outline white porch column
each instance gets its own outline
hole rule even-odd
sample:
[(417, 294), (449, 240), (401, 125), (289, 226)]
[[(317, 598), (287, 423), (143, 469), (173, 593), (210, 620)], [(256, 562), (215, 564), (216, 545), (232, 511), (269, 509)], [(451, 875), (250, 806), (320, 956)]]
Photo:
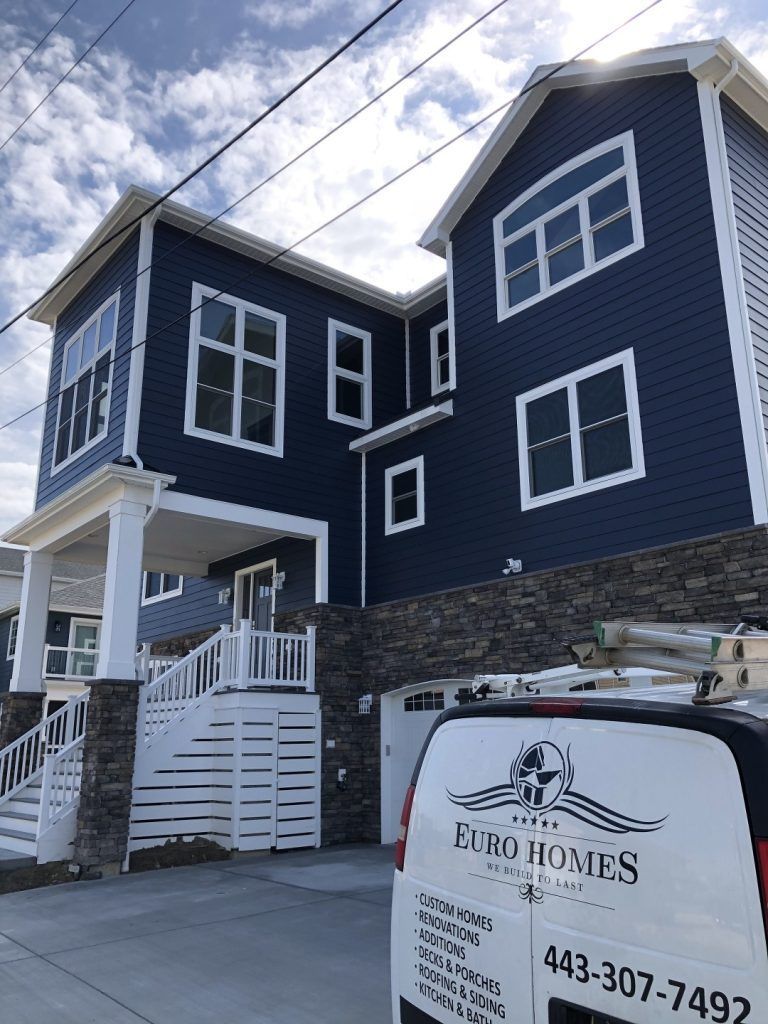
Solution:
[(10, 691), (34, 693), (43, 692), (43, 662), (47, 625), (53, 561), (53, 555), (39, 551), (30, 550), (24, 554), (24, 569), (15, 656), (10, 685)]
[(142, 570), (144, 524), (146, 513), (146, 505), (122, 499), (109, 508), (110, 519), (103, 614), (99, 657), (95, 675), (97, 679), (135, 680), (135, 665)]

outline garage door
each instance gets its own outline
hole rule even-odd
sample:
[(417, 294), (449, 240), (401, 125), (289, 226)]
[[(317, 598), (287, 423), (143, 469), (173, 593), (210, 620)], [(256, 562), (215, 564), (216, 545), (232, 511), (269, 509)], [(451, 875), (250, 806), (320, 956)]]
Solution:
[(443, 709), (455, 706), (458, 690), (470, 688), (470, 680), (434, 680), (383, 694), (381, 700), (381, 843), (394, 843), (397, 837), (404, 796), (423, 743), (435, 719)]

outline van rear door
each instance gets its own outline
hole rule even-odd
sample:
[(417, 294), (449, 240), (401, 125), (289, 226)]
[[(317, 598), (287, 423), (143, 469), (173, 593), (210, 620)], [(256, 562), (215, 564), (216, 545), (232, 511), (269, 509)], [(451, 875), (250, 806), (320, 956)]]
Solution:
[(531, 812), (508, 801), (513, 788), (509, 767), (517, 752), (538, 747), (550, 725), (548, 719), (502, 719), (474, 718), (447, 722), (434, 733), (420, 770), (409, 825), (404, 871), (396, 871), (392, 929), (393, 945), (392, 972), (393, 1021), (408, 1024), (506, 1024), (513, 1021), (528, 1024), (533, 1015), (531, 944), (533, 875), (525, 866), (523, 853)]
[[(752, 837), (740, 774), (733, 754), (723, 740), (691, 728), (671, 728), (632, 719), (631, 710), (623, 721), (567, 717), (550, 718), (542, 747), (543, 779), (551, 778), (532, 832), (527, 833), (528, 859), (534, 873), (532, 937), (534, 1017), (536, 1024), (590, 1024), (594, 1021), (732, 1024), (764, 1024), (768, 1019), (768, 976), (765, 932)], [(509, 823), (509, 808), (499, 807), (485, 814), (498, 830)], [(702, 722), (716, 710), (700, 711)], [(763, 777), (768, 778), (768, 763), (763, 762)]]

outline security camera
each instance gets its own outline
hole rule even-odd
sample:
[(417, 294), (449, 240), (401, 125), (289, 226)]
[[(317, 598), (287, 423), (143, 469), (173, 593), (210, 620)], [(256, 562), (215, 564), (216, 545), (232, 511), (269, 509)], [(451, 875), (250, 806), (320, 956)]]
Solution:
[(502, 570), (504, 575), (516, 574), (522, 572), (522, 562), (520, 559), (510, 558), (506, 558), (506, 567)]

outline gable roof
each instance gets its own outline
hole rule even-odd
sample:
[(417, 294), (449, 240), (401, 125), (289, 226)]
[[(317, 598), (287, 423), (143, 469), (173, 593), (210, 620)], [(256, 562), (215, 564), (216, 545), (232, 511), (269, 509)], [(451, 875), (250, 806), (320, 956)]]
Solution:
[[(73, 583), (52, 592), (50, 598), (49, 611), (89, 614), (101, 617), (102, 612), (105, 586), (105, 574), (96, 576)], [(19, 602), (16, 601), (0, 609), (0, 620), (19, 612)]]
[(540, 81), (559, 64), (538, 66), (523, 88), (523, 93), (511, 105), (419, 240), (421, 246), (438, 255), (445, 255), (447, 243), (454, 228), (550, 93), (559, 89), (686, 71), (700, 80), (721, 81), (736, 62), (736, 73), (725, 86), (723, 92), (768, 130), (768, 82), (726, 38), (662, 47), (634, 52), (610, 62), (587, 60), (572, 62), (544, 81)]
[[(59, 582), (74, 582), (94, 578), (94, 566), (64, 561), (55, 560), (53, 567), (53, 580)], [(0, 573), (23, 576), (25, 549), (0, 545)]]

